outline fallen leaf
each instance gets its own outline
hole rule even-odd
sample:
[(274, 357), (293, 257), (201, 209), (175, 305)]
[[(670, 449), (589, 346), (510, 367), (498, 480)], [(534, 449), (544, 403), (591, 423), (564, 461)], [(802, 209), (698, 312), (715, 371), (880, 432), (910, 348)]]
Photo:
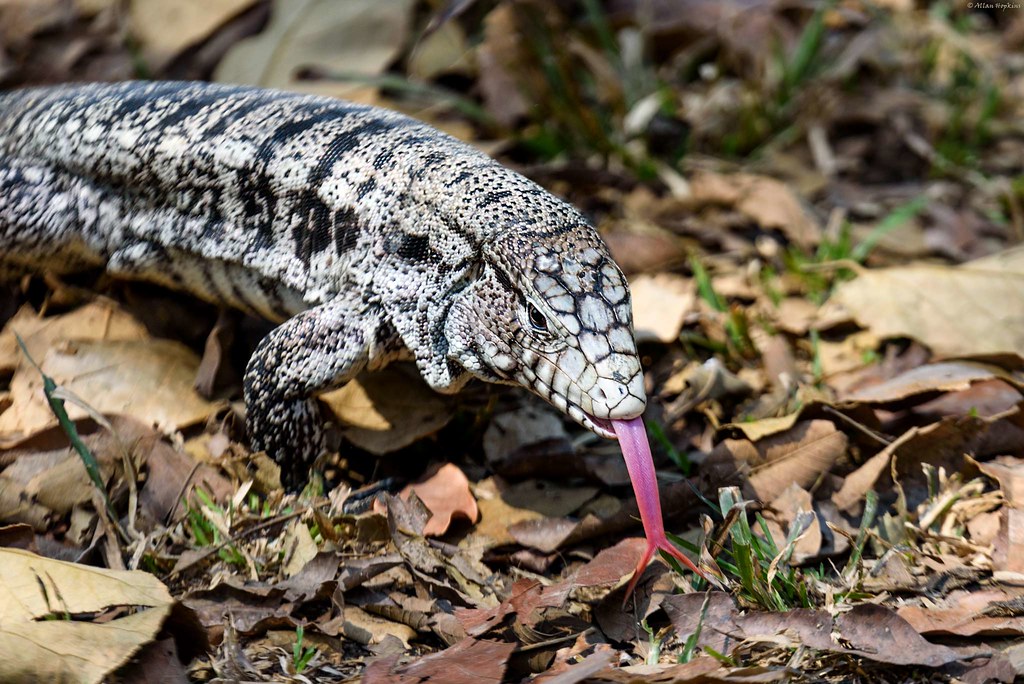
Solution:
[(301, 572), (304, 567), (317, 556), (317, 546), (306, 524), (300, 520), (292, 520), (285, 530), (282, 542), (283, 551), (282, 566), (282, 571), (285, 577), (292, 577)]
[(482, 636), (501, 624), (508, 616), (515, 615), (520, 624), (531, 626), (536, 624), (541, 618), (539, 610), (561, 606), (572, 589), (571, 582), (559, 582), (551, 586), (545, 586), (535, 580), (522, 579), (515, 582), (509, 592), (509, 596), (498, 605), (487, 609), (457, 609), (454, 614), (468, 635), (473, 636)]
[[(329, 0), (276, 0), (270, 22), (260, 35), (237, 42), (219, 63), (214, 73), (216, 81), (315, 93), (360, 101), (374, 101), (374, 90), (354, 79), (379, 75), (398, 55), (406, 43), (412, 16), (413, 0), (347, 0), (340, 2)], [(301, 80), (298, 71), (313, 69), (331, 77), (323, 80)], [(352, 80), (339, 79), (340, 74), (354, 76)]]
[(422, 81), (429, 81), (442, 74), (456, 72), (466, 73), (473, 71), (469, 57), (471, 53), (465, 32), (459, 23), (450, 21), (443, 24), (436, 30), (421, 38), (408, 60), (407, 71), (410, 76)]
[(972, 384), (969, 388), (943, 394), (931, 400), (914, 407), (914, 412), (919, 415), (956, 416), (976, 415), (983, 418), (990, 419), (1005, 413), (1024, 401), (1024, 395), (1021, 390), (1002, 380), (983, 380)]
[(165, 524), (176, 522), (184, 516), (189, 502), (194, 502), (194, 489), (200, 489), (220, 505), (229, 501), (234, 492), (231, 482), (212, 466), (197, 460), (188, 453), (177, 449), (159, 437), (153, 430), (145, 443), (137, 443), (136, 449), (144, 449), (146, 456), (146, 466), (147, 476), (140, 492), (140, 502), (153, 518)]
[(159, 0), (132, 0), (129, 5), (130, 31), (139, 42), (150, 68), (156, 69), (189, 47), (203, 40), (228, 21), (254, 4), (256, 0), (178, 0), (170, 3)]
[[(919, 428), (913, 427), (866, 461), (857, 469), (845, 477), (842, 486), (831, 497), (833, 502), (840, 511), (853, 515), (859, 514), (866, 492), (878, 487), (878, 482), (892, 470), (904, 486), (908, 498), (913, 499), (920, 495), (910, 490), (909, 483), (921, 478), (921, 463), (929, 463), (938, 467), (947, 467), (950, 472), (957, 472), (963, 459), (964, 448), (985, 429), (986, 423), (980, 419), (966, 418), (945, 418), (940, 421)], [(911, 505), (917, 505), (918, 501), (913, 501)]]
[(681, 240), (667, 231), (652, 227), (644, 232), (617, 230), (602, 233), (602, 237), (608, 246), (614, 260), (626, 275), (663, 270), (674, 264), (685, 262), (686, 252)]
[[(107, 570), (49, 559), (16, 549), (0, 549), (0, 653), (0, 681), (67, 681), (100, 682), (126, 663), (140, 647), (154, 640), (170, 614), (175, 602), (166, 587), (150, 573)], [(134, 606), (141, 610), (106, 621), (71, 619), (115, 609), (121, 606)]]
[(772, 500), (764, 515), (767, 521), (777, 548), (781, 549), (785, 548), (786, 542), (799, 516), (813, 516), (813, 520), (794, 545), (790, 563), (798, 566), (819, 555), (822, 549), (823, 537), (820, 524), (814, 512), (814, 505), (811, 493), (794, 482)]
[(483, 438), (483, 449), (489, 466), (505, 477), (528, 476), (542, 476), (551, 474), (544, 464), (571, 462), (574, 456), (573, 446), (561, 416), (545, 406), (530, 403), (518, 409), (499, 413), (490, 421)]
[(967, 591), (955, 591), (936, 601), (930, 601), (928, 606), (901, 606), (896, 613), (924, 636), (979, 636), (1024, 636), (1024, 616), (1020, 615), (1021, 592), (996, 588)]
[(721, 205), (732, 206), (759, 224), (762, 228), (779, 230), (795, 244), (804, 247), (815, 246), (820, 238), (820, 229), (817, 223), (804, 208), (800, 201), (786, 184), (773, 178), (742, 173), (726, 175), (703, 171), (694, 174), (690, 183), (692, 196), (691, 201), (699, 207), (705, 205)]
[[(463, 471), (453, 464), (449, 463), (429, 469), (419, 482), (406, 486), (398, 495), (406, 501), (414, 492), (430, 512), (431, 516), (422, 529), (423, 536), (441, 536), (448, 530), (454, 518), (462, 518), (474, 524), (480, 513), (476, 500), (470, 489), (470, 484)], [(374, 500), (374, 508), (382, 513), (384, 506), (378, 500)]]
[(365, 646), (383, 643), (388, 636), (396, 638), (400, 641), (404, 649), (409, 649), (409, 642), (417, 637), (416, 631), (408, 626), (367, 612), (355, 606), (345, 605), (344, 610), (344, 625), (342, 631), (345, 637)]
[(854, 333), (843, 336), (841, 340), (820, 339), (818, 346), (818, 356), (820, 360), (823, 376), (831, 380), (840, 373), (848, 373), (862, 368), (867, 364), (865, 359), (876, 352), (880, 345), (880, 341), (876, 335), (870, 331), (859, 331)]
[(1000, 528), (993, 544), (992, 562), (993, 570), (1020, 574), (1024, 574), (1024, 510), (1008, 507), (1003, 507), (1000, 512)]
[(999, 483), (1001, 489), (1009, 504), (1018, 507), (1024, 505), (1024, 459), (1010, 456), (1003, 456), (984, 462), (974, 462), (981, 472)]
[(778, 304), (774, 311), (769, 312), (779, 328), (795, 335), (806, 335), (818, 313), (818, 307), (815, 303), (804, 297), (787, 297)]
[(321, 395), (320, 399), (343, 426), (349, 426), (343, 431), (344, 437), (357, 446), (374, 454), (381, 455), (400, 449), (427, 435), (434, 433), (448, 423), (453, 415), (451, 399), (431, 390), (420, 377), (398, 367), (390, 367), (379, 371), (362, 375), (337, 390)]
[(467, 544), (489, 548), (515, 542), (508, 527), (522, 521), (543, 519), (544, 513), (516, 506), (506, 500), (502, 493), (506, 485), (494, 478), (489, 478), (476, 485), (480, 515), (479, 521), (467, 538)]
[(30, 355), (37, 361), (45, 356), (48, 350), (69, 339), (121, 341), (145, 340), (150, 338), (145, 326), (109, 300), (98, 299), (86, 305), (64, 314), (53, 316), (41, 316), (28, 306), (24, 306), (8, 321), (0, 335), (0, 371), (11, 371), (23, 365), (30, 365), (17, 344), (15, 333), (22, 338)]
[(13, 46), (26, 40), (38, 33), (74, 19), (73, 7), (68, 3), (58, 0), (36, 0), (29, 2), (0, 2), (0, 42), (8, 46)]
[(748, 478), (750, 486), (760, 501), (772, 501), (794, 483), (803, 488), (809, 488), (845, 454), (848, 441), (846, 435), (838, 430), (832, 422), (821, 420), (796, 422), (791, 428), (756, 441), (728, 439), (717, 445), (709, 458), (710, 463), (735, 463), (737, 468), (747, 468), (749, 473)]
[(396, 668), (397, 656), (376, 661), (368, 666), (362, 676), (364, 684), (417, 684), (431, 682), (450, 684), (477, 684), (488, 681), (496, 682), (503, 681), (507, 661), (518, 646), (514, 643), (508, 643), (469, 638), (447, 649), (418, 659)]
[(685, 317), (696, 309), (696, 286), (693, 281), (668, 273), (659, 273), (655, 275), (642, 275), (632, 278), (629, 284), (632, 297), (635, 334), (638, 342), (655, 341), (668, 344), (678, 339)]
[(844, 401), (885, 405), (896, 404), (912, 397), (937, 393), (959, 391), (968, 389), (975, 383), (998, 379), (1024, 387), (1024, 379), (1017, 378), (1014, 374), (992, 365), (966, 361), (950, 361), (939, 363), (929, 364), (909, 370), (895, 377), (881, 383), (857, 389), (840, 398)]
[(974, 356), (1024, 353), (1024, 307), (1007, 306), (1007, 302), (1024, 302), (1024, 247), (1006, 251), (998, 257), (968, 262), (959, 266), (917, 265), (865, 271), (855, 279), (841, 284), (836, 290), (832, 302), (848, 311), (860, 325), (869, 329), (881, 338), (909, 337), (919, 341), (940, 356)]
[(704, 602), (709, 601), (698, 644), (727, 655), (742, 642), (765, 642), (789, 648), (804, 647), (815, 650), (854, 655), (876, 662), (897, 665), (918, 665), (937, 667), (960, 660), (959, 654), (951, 648), (927, 642), (910, 624), (888, 608), (871, 604), (861, 604), (834, 616), (824, 610), (798, 609), (786, 612), (750, 612), (742, 615), (728, 596), (720, 592), (705, 594), (676, 595), (665, 598), (663, 605), (680, 637), (685, 637), (697, 631)]
[[(193, 384), (199, 360), (192, 351), (180, 343), (168, 340), (100, 341), (69, 341), (57, 348), (51, 348), (39, 362), (43, 373), (51, 377), (58, 386), (80, 398), (101, 414), (117, 414), (130, 416), (167, 433), (201, 422), (218, 411), (223, 404), (205, 401), (194, 391)], [(38, 369), (20, 366), (11, 381), (12, 407), (0, 415), (0, 446), (11, 446), (35, 432), (56, 424), (56, 420), (42, 391), (43, 381)], [(85, 417), (87, 411), (67, 401), (66, 409), (72, 421)]]

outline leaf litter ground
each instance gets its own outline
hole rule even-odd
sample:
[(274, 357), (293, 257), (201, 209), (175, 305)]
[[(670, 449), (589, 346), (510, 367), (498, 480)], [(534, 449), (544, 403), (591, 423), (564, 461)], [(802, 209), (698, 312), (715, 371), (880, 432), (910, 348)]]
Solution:
[[(667, 530), (719, 588), (657, 560), (624, 596), (644, 540), (618, 446), (583, 433), (544, 404), (515, 391), (477, 385), (455, 399), (431, 394), (406, 367), (366, 376), (323, 400), (340, 427), (338, 453), (325, 463), (326, 484), (282, 495), (276, 465), (245, 448), (237, 373), (265, 326), (216, 314), (179, 294), (99, 283), (114, 300), (94, 297), (92, 281), (26, 281), (3, 302), (0, 341), (0, 587), (2, 612), (0, 678), (55, 676), (149, 678), (378, 682), (541, 681), (560, 682), (1011, 681), (1024, 675), (1024, 518), (1024, 255), (1024, 68), (1015, 56), (1024, 42), (1024, 12), (971, 11), (954, 3), (846, 2), (784, 12), (772, 3), (665, 2), (649, 14), (637, 3), (454, 2), (420, 13), (409, 2), (285, 3), (230, 2), (171, 15), (151, 2), (68, 4), (54, 1), (0, 9), (0, 75), (5, 85), (130, 76), (141, 58), (155, 76), (268, 82), (403, 108), (494, 152), (592, 215), (630, 279), (651, 401), (645, 418), (657, 461)], [(14, 331), (57, 390), (95, 461), (103, 492), (94, 485), (42, 395), (43, 377), (19, 350)], [(45, 661), (33, 654), (58, 642), (70, 646)], [(133, 55), (114, 37), (128, 32), (142, 49)]]

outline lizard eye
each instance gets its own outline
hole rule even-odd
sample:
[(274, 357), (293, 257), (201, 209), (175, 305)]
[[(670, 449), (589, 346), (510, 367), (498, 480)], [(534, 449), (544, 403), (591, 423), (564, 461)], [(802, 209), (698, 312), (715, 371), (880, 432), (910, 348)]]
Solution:
[(546, 318), (533, 303), (528, 303), (528, 309), (529, 319), (532, 326), (537, 332), (548, 332), (548, 322)]

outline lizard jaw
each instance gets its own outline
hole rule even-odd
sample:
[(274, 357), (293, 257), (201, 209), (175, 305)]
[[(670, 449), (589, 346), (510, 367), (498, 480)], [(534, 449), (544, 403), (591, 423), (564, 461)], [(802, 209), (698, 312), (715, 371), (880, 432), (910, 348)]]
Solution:
[(584, 427), (604, 438), (609, 439), (618, 439), (611, 420), (599, 418), (584, 411), (578, 406), (568, 401), (566, 407), (561, 407), (571, 418)]

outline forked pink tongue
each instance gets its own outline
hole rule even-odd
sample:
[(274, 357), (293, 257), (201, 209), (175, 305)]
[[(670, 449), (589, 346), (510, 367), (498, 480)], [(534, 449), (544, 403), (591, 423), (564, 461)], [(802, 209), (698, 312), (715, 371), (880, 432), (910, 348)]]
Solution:
[(659, 493), (651, 450), (642, 418), (638, 417), (627, 420), (610, 420), (618, 438), (634, 491), (647, 541), (647, 546), (636, 568), (635, 573), (628, 586), (625, 597), (629, 597), (651, 558), (658, 549), (665, 551), (702, 577), (707, 577), (665, 536)]

